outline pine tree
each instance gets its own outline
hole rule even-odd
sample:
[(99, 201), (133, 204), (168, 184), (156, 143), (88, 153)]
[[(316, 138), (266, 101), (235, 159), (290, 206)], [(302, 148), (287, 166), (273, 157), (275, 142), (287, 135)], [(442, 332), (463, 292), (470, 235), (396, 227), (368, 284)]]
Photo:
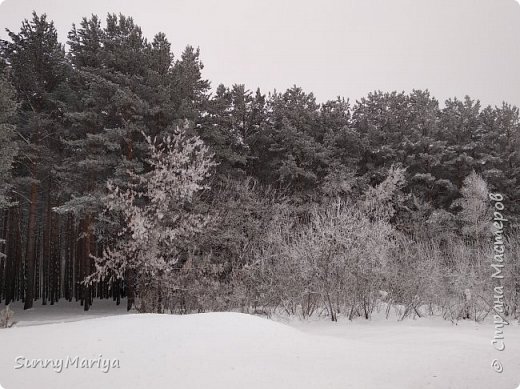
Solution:
[[(65, 59), (64, 47), (59, 43), (57, 32), (53, 23), (48, 21), (45, 15), (39, 16), (34, 12), (32, 19), (23, 21), (19, 34), (8, 30), (10, 41), (2, 41), (2, 54), (9, 66), (10, 80), (16, 89), (18, 99), (20, 103), (17, 132), (21, 140), (16, 165), (17, 192), (27, 194), (22, 196), (28, 199), (28, 209), (25, 258), (25, 309), (31, 308), (34, 300), (41, 289), (35, 276), (40, 230), (44, 231), (45, 248), (49, 248), (50, 228), (49, 211), (52, 206), (52, 187), (55, 181), (54, 168), (60, 157), (60, 143), (59, 139), (62, 134), (64, 103), (68, 95), (65, 82), (70, 69)], [(42, 261), (48, 261), (48, 254), (46, 249)], [(45, 226), (39, 227), (42, 220), (46, 220)]]
[[(141, 132), (153, 136), (163, 133), (176, 119), (170, 96), (170, 76), (172, 57), (169, 43), (164, 34), (157, 34), (150, 45), (144, 37), (140, 27), (130, 17), (111, 15), (107, 17), (104, 29), (96, 16), (81, 21), (79, 27), (74, 26), (69, 35), (70, 52), (69, 58), (76, 70), (71, 83), (76, 97), (67, 115), (72, 132), (64, 144), (67, 156), (60, 170), (62, 180), (69, 189), (69, 200), (58, 209), (60, 213), (73, 214), (83, 231), (84, 248), (79, 259), (83, 273), (80, 278), (86, 277), (91, 271), (90, 253), (99, 249), (111, 238), (111, 227), (96, 219), (102, 210), (107, 179), (111, 179), (122, 187), (128, 179), (127, 170), (140, 171), (148, 153)], [(133, 304), (132, 274), (128, 274), (126, 287), (129, 307)], [(86, 310), (91, 291), (84, 284), (81, 288)], [(84, 174), (84, 179), (76, 180), (79, 168)]]
[[(461, 187), (465, 178), (474, 170), (479, 170), (479, 164), (480, 152), (482, 148), (482, 129), (479, 118), (480, 110), (480, 102), (472, 100), (468, 95), (464, 100), (452, 99), (445, 101), (445, 107), (441, 113), (439, 121), (439, 130), (438, 139), (444, 141), (446, 146), (442, 154), (442, 159), (438, 169), (443, 178), (447, 179), (456, 187)], [(454, 193), (455, 197), (459, 193)]]
[(197, 123), (197, 132), (215, 155), (215, 159), (219, 163), (217, 174), (221, 177), (243, 177), (252, 157), (249, 143), (253, 134), (257, 131), (264, 119), (264, 114), (261, 100), (263, 97), (259, 90), (255, 96), (242, 85), (234, 85), (230, 89), (221, 84), (217, 88), (214, 95), (204, 104), (207, 110)]
[(266, 110), (268, 113), (265, 120), (250, 139), (252, 159), (250, 168), (262, 182), (274, 184), (278, 186), (287, 188), (293, 193), (298, 193), (301, 197), (305, 197), (309, 190), (319, 184), (326, 175), (330, 160), (330, 152), (323, 146), (324, 132), (320, 120), (320, 114), (319, 107), (312, 93), (306, 94), (302, 89), (295, 86), (284, 93), (275, 93), (268, 98)]
[(200, 58), (200, 49), (196, 49), (191, 46), (187, 46), (182, 53), (180, 59), (177, 60), (171, 70), (171, 98), (173, 102), (173, 106), (178, 117), (189, 120), (194, 122), (198, 120), (200, 115), (204, 109), (207, 101), (210, 82), (202, 78), (202, 71), (204, 66)]
[[(17, 147), (15, 139), (15, 128), (13, 122), (16, 106), (15, 96), (13, 87), (0, 75), (0, 212), (5, 208), (13, 205), (9, 191), (11, 187), (11, 172), (17, 151)], [(0, 281), (2, 276), (5, 254), (4, 244), (7, 243), (0, 234)]]
[(17, 106), (15, 98), (15, 90), (5, 78), (0, 77), (0, 208), (6, 207), (10, 204), (8, 193), (10, 184), (11, 172), (17, 151), (17, 146), (15, 140), (15, 126), (13, 125), (16, 108)]

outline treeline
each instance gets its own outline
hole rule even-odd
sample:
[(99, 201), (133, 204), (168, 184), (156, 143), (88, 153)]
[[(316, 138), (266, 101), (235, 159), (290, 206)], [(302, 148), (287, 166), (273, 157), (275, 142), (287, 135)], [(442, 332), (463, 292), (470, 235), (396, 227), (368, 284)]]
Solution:
[[(159, 32), (150, 42), (131, 18), (109, 14), (104, 24), (95, 16), (85, 18), (68, 33), (67, 47), (60, 43), (54, 25), (44, 16), (35, 15), (23, 22), (19, 32), (9, 31), (9, 39), (0, 43), (0, 185), (2, 255), (0, 259), (0, 299), (7, 304), (21, 299), (29, 309), (35, 300), (52, 304), (63, 298), (79, 300), (87, 310), (95, 298), (128, 298), (129, 307), (136, 303), (136, 272), (129, 268), (123, 278), (89, 284), (81, 282), (96, 270), (93, 257), (99, 257), (117, 238), (117, 222), (105, 212), (108, 180), (123, 189), (131, 184), (130, 176), (151, 171), (146, 136), (161, 139), (180, 128), (203, 139), (217, 162), (206, 190), (200, 192), (189, 206), (212, 217), (210, 225), (179, 254), (175, 289), (164, 304), (171, 311), (241, 308), (268, 309), (281, 306), (288, 312), (309, 314), (323, 306), (332, 317), (348, 308), (350, 316), (370, 314), (380, 290), (391, 294), (392, 301), (416, 312), (426, 301), (445, 307), (452, 317), (481, 315), (478, 311), (470, 313), (465, 290), (485, 283), (485, 251), (492, 239), (481, 227), (488, 215), (483, 195), (490, 191), (503, 194), (507, 210), (509, 239), (516, 239), (520, 208), (520, 124), (518, 108), (505, 103), (500, 107), (484, 107), (471, 98), (447, 100), (443, 106), (426, 91), (373, 93), (353, 104), (342, 98), (319, 104), (313, 95), (297, 87), (267, 94), (246, 90), (243, 85), (219, 86), (212, 92), (203, 76), (199, 50), (189, 46), (176, 58), (165, 35)], [(355, 250), (363, 255), (357, 239), (374, 239), (369, 256), (382, 260), (371, 263), (370, 271), (383, 268), (389, 257), (397, 260), (384, 273), (367, 275), (364, 263), (354, 262), (354, 257), (310, 255), (315, 250)], [(511, 252), (509, 313), (516, 312), (520, 293), (517, 258)], [(463, 280), (465, 274), (474, 274), (475, 284), (452, 283), (446, 278), (454, 268)], [(363, 225), (363, 235), (343, 243), (356, 224)], [(438, 272), (431, 285), (416, 276), (432, 275), (434, 262)], [(439, 289), (451, 286), (444, 302), (437, 301)], [(462, 297), (462, 308), (453, 314), (451, 301)], [(416, 291), (400, 290), (403, 283), (415, 284)], [(468, 258), (478, 255), (479, 271)]]

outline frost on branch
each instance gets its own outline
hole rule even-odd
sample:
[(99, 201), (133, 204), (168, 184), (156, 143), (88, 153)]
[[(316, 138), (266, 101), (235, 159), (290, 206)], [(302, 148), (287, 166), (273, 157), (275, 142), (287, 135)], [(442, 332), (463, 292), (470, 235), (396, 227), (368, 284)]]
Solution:
[(208, 216), (194, 211), (190, 207), (195, 195), (207, 187), (205, 183), (215, 165), (207, 147), (199, 137), (188, 137), (183, 129), (177, 129), (176, 133), (168, 136), (158, 143), (156, 139), (146, 138), (148, 144), (150, 156), (147, 162), (151, 168), (150, 172), (140, 175), (130, 172), (132, 183), (128, 188), (121, 188), (108, 181), (108, 194), (105, 201), (107, 211), (112, 218), (119, 217), (122, 223), (115, 242), (104, 250), (103, 256), (95, 259), (96, 271), (86, 279), (87, 284), (106, 279), (110, 280), (121, 279), (129, 269), (136, 273), (138, 292), (148, 294), (151, 288), (160, 308), (163, 291), (174, 287), (174, 265), (184, 256), (193, 249), (193, 239), (204, 230), (209, 221)]
[(15, 323), (13, 320), (14, 314), (14, 310), (13, 312), (10, 308), (8, 304), (4, 309), (0, 311), (0, 328), (8, 328), (12, 327)]

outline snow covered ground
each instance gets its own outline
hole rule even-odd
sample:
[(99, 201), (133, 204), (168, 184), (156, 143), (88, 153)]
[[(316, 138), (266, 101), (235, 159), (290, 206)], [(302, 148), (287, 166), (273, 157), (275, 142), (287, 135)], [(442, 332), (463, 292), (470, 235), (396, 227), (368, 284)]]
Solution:
[[(297, 320), (282, 322), (236, 313), (213, 313), (181, 316), (124, 314), (124, 305), (114, 311), (114, 305), (96, 303), (90, 312), (84, 313), (74, 304), (61, 304), (56, 307), (38, 307), (23, 313), (16, 306), (18, 324), (10, 329), (0, 330), (0, 386), (10, 389), (51, 388), (173, 388), (185, 389), (322, 388), (340, 389), (355, 388), (427, 388), (516, 389), (520, 383), (520, 326), (512, 325), (505, 329), (506, 350), (500, 353), (494, 350), (491, 344), (494, 328), (491, 324), (478, 325), (470, 322), (453, 325), (449, 322), (432, 319), (409, 320), (402, 322), (381, 320), (332, 323), (324, 319), (305, 322)], [(104, 374), (103, 362), (88, 368), (77, 368), (73, 364), (59, 373), (52, 366), (14, 369), (32, 359), (73, 360), (77, 356), (78, 360), (105, 361), (113, 366)], [(492, 360), (499, 357), (505, 369), (502, 374), (495, 373), (490, 366)]]

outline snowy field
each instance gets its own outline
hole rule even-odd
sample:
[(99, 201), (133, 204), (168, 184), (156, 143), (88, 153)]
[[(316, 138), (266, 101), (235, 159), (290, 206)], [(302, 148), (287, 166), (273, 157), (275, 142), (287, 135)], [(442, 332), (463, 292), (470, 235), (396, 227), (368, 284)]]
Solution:
[[(0, 330), (0, 385), (6, 389), (53, 388), (175, 388), (183, 389), (324, 388), (338, 389), (355, 388), (427, 388), (516, 389), (520, 383), (520, 328), (516, 323), (505, 328), (506, 351), (499, 353), (490, 345), (494, 329), (491, 324), (460, 323), (455, 325), (445, 321), (433, 319), (408, 320), (403, 322), (380, 320), (350, 322), (346, 320), (335, 323), (322, 319), (305, 322), (297, 320), (277, 321), (236, 313), (214, 313), (179, 316), (173, 315), (125, 314), (123, 304), (114, 312), (114, 305), (96, 303), (90, 312), (83, 313), (76, 304), (61, 304), (56, 307), (37, 307), (25, 313), (16, 307), (18, 324), (10, 329)], [(95, 366), (81, 369), (73, 365), (57, 373), (52, 366), (15, 369), (17, 358), (64, 360), (76, 358), (106, 361), (113, 364), (107, 373)], [(505, 368), (502, 374), (495, 373), (489, 365), (498, 356)]]

